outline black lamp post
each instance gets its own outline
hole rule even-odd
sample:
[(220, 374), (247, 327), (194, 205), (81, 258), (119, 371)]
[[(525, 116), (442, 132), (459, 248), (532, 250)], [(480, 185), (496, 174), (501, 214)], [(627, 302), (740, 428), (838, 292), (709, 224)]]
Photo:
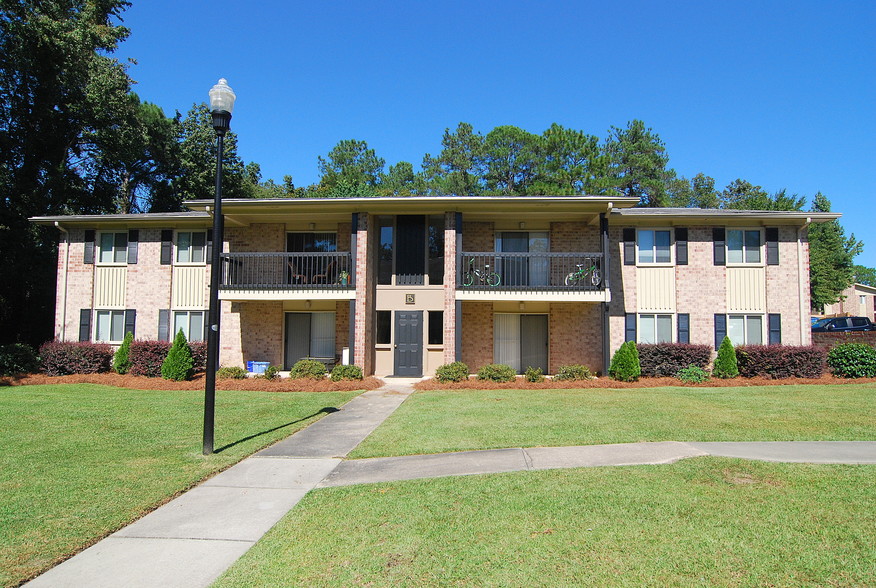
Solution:
[(224, 237), (223, 233), (224, 225), (221, 207), (223, 144), (224, 137), (229, 128), (236, 96), (223, 77), (209, 92), (212, 122), (217, 138), (217, 160), (213, 217), (213, 227), (209, 308), (208, 324), (204, 414), (203, 447), (203, 455), (213, 454), (214, 448), (214, 428), (216, 372), (219, 366), (219, 344), (220, 336), (219, 329), (221, 312), (218, 295), (220, 275), (222, 270), (220, 253), (223, 247)]

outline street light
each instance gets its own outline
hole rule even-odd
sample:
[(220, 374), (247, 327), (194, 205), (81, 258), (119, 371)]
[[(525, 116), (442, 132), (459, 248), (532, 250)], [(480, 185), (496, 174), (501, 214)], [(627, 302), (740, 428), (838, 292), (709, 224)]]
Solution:
[(219, 339), (220, 311), (218, 294), (221, 269), (221, 252), (224, 240), (223, 229), (224, 225), (221, 207), (223, 140), (226, 133), (230, 128), (230, 122), (236, 96), (223, 77), (209, 92), (212, 122), (217, 138), (217, 159), (213, 218), (213, 242), (211, 260), (211, 271), (207, 344), (207, 354), (205, 387), (203, 446), (203, 455), (213, 454), (214, 444), (215, 385), (219, 361)]

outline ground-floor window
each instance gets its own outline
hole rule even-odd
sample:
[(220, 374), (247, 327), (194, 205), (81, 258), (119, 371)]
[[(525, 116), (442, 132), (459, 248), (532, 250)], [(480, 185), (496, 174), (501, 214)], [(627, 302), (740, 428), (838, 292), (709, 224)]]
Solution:
[(336, 312), (291, 312), (286, 314), (286, 329), (285, 362), (287, 370), (298, 361), (305, 358), (314, 358), (329, 364), (334, 363), (336, 359), (335, 334)]
[(124, 338), (125, 314), (125, 310), (97, 310), (95, 314), (95, 331), (94, 340), (98, 342), (115, 343), (121, 343)]
[(669, 314), (639, 314), (638, 334), (639, 332), (638, 342), (645, 344), (668, 343), (673, 342), (673, 315)]
[(763, 315), (729, 315), (727, 319), (727, 334), (734, 346), (743, 345), (758, 345), (763, 344)]
[(494, 318), (494, 362), (511, 366), (518, 373), (522, 373), (527, 367), (541, 368), (544, 372), (548, 372), (548, 315), (536, 315), (495, 313)]
[(428, 345), (442, 345), (444, 342), (443, 315), (443, 311), (428, 311)]
[(188, 341), (204, 341), (204, 311), (175, 311), (173, 314), (173, 331), (171, 339), (175, 338), (177, 333), (181, 330)]

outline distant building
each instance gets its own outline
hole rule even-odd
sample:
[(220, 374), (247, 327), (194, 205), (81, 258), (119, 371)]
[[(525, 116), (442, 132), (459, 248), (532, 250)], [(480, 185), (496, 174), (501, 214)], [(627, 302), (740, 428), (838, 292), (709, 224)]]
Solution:
[(853, 316), (860, 316), (869, 318), (872, 322), (876, 322), (876, 287), (857, 283), (843, 291), (841, 300), (833, 304), (825, 305), (824, 312), (825, 316), (843, 314)]

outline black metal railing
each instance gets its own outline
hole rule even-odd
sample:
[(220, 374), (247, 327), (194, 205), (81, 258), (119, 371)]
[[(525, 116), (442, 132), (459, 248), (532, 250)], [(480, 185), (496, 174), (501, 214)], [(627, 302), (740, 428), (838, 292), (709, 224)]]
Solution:
[(489, 291), (598, 291), (605, 290), (605, 276), (603, 268), (603, 254), (588, 252), (562, 253), (534, 252), (522, 253), (486, 252), (462, 252), (458, 260), (457, 287), (464, 290)]
[(349, 252), (334, 252), (330, 253), (221, 253), (223, 271), (220, 284), (220, 289), (273, 289), (348, 289), (353, 287), (352, 257)]

